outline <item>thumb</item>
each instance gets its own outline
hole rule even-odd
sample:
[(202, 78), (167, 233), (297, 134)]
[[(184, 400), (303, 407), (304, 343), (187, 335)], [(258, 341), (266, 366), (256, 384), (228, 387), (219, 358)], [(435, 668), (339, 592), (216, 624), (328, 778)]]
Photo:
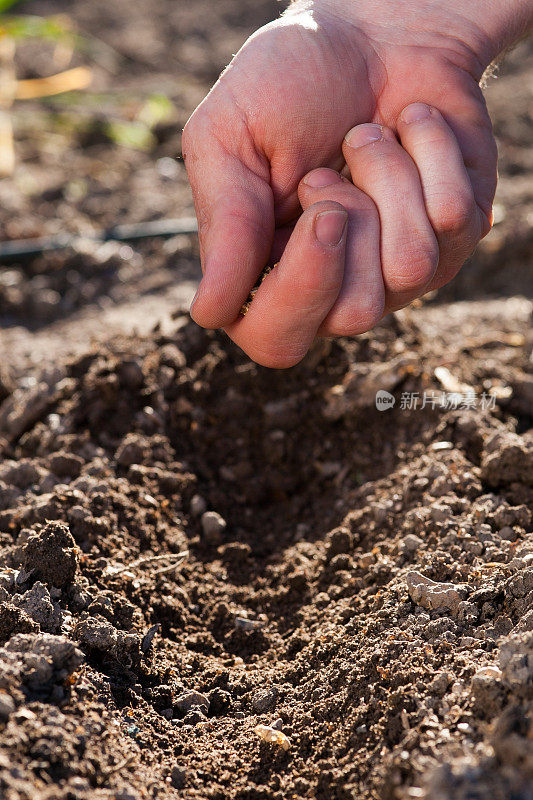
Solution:
[[(214, 133), (211, 121), (200, 107), (188, 122), (183, 134), (183, 154), (193, 194), (198, 219), (203, 278), (191, 308), (191, 315), (198, 324), (208, 328), (224, 327), (234, 321), (256, 280), (269, 259), (274, 233), (274, 201), (269, 181), (270, 173), (268, 161), (257, 153), (244, 126), (238, 119), (230, 125), (224, 142)], [(232, 151), (236, 142), (239, 146), (237, 152)], [(246, 152), (246, 159), (238, 151)], [(231, 115), (237, 116), (234, 107)]]

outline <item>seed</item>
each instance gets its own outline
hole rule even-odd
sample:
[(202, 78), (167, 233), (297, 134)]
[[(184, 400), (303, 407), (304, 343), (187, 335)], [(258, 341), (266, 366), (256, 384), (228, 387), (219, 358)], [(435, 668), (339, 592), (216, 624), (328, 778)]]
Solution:
[(290, 747), (290, 740), (284, 733), (271, 727), (259, 724), (254, 729), (254, 731), (263, 741), (277, 745), (287, 751)]

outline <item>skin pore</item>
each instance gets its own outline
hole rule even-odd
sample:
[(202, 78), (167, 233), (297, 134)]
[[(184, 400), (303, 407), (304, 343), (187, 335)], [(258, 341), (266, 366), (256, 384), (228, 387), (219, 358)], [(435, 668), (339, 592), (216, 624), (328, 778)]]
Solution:
[[(316, 335), (353, 335), (370, 329), (387, 313), (450, 281), (490, 227), (492, 203), (496, 184), (496, 145), (479, 81), (490, 62), (525, 32), (533, 19), (533, 0), (473, 0), (469, 3), (452, 0), (299, 0), (279, 19), (259, 30), (248, 40), (188, 122), (183, 135), (183, 151), (198, 215), (203, 278), (190, 312), (203, 327), (222, 327), (251, 358), (266, 366), (284, 368), (302, 359)], [(265, 266), (278, 262), (277, 267), (264, 278), (245, 317), (238, 312)]]

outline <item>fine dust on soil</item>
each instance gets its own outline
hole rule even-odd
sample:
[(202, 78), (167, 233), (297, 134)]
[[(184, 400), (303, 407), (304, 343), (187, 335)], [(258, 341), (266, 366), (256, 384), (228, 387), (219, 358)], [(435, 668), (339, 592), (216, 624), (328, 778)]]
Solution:
[[(300, 366), (283, 373), (252, 364), (223, 334), (199, 330), (179, 308), (198, 273), (194, 242), (148, 243), (138, 248), (50, 255), (0, 272), (0, 544), (0, 796), (9, 800), (208, 800), (371, 800), (533, 799), (533, 363), (531, 241), (532, 194), (528, 183), (532, 60), (525, 44), (510, 57), (505, 75), (488, 92), (503, 152), (496, 227), (458, 281), (427, 303), (401, 311), (361, 338), (318, 343)], [(169, 182), (167, 161), (177, 143), (175, 131), (160, 131), (155, 153), (132, 152), (105, 141), (36, 141), (19, 123), (20, 170), (1, 187), (0, 220), (10, 237), (50, 232), (57, 223), (82, 232), (89, 225), (191, 212), (182, 167)], [(80, 2), (68, 7), (84, 30), (111, 42), (123, 58), (102, 82), (132, 88), (177, 83), (175, 98), (182, 121), (247, 32), (277, 13), (273, 1), (172, 4)], [(273, 726), (289, 738), (288, 750), (259, 739), (256, 725)], [(91, 176), (83, 197), (64, 187), (77, 171)], [(378, 388), (395, 394), (396, 407), (378, 412), (374, 400)], [(60, 2), (26, 4), (35, 14), (61, 10)], [(418, 408), (403, 408), (405, 397), (418, 396)], [(432, 401), (448, 391), (446, 408)], [(105, 181), (102, 164), (114, 165)]]

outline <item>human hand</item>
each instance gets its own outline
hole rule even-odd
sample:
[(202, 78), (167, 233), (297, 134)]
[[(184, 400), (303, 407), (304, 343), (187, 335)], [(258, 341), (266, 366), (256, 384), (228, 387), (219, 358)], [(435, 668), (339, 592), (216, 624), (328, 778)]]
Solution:
[[(398, 1), (391, 12), (389, 3), (343, 0), (317, 0), (294, 5), (286, 16), (260, 30), (250, 38), (186, 126), (182, 145), (197, 210), (204, 276), (190, 314), (204, 327), (222, 327), (254, 360), (271, 367), (288, 367), (301, 359), (316, 335), (351, 335), (368, 330), (386, 313), (449, 281), (489, 228), (496, 180), (496, 150), (489, 119), (478, 81), (495, 48), (489, 35), (484, 35), (474, 23), (443, 10), (443, 3)], [(279, 265), (265, 278), (244, 318), (238, 312), (264, 266), (279, 260)], [(337, 173), (344, 168), (351, 181)]]

